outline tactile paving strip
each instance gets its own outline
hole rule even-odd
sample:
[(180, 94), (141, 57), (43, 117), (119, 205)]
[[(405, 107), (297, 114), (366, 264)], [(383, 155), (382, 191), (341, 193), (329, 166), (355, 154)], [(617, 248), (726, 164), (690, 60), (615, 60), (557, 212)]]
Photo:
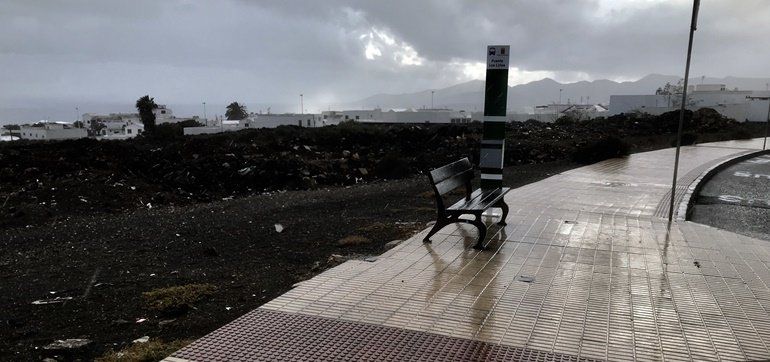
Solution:
[(524, 348), (520, 348), (391, 327), (260, 309), (256, 309), (175, 353), (166, 361), (391, 361), (589, 361), (589, 359)]
[[(745, 151), (718, 158), (703, 164), (691, 170), (677, 179), (677, 186), (675, 198), (675, 212), (678, 211), (678, 206), (682, 201), (690, 185), (694, 182), (704, 173), (715, 166), (729, 161), (735, 159), (739, 159), (743, 156), (755, 153), (757, 151), (752, 150), (750, 151)], [(660, 201), (655, 210), (654, 216), (659, 217), (667, 217), (670, 203), (671, 191), (669, 190)]]

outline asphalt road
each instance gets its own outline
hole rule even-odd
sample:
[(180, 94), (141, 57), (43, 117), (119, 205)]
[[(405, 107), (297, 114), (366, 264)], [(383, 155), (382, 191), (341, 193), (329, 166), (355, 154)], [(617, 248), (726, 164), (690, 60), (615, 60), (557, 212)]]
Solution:
[(696, 222), (770, 241), (770, 155), (766, 154), (746, 160), (731, 166), (721, 171), (708, 181), (697, 196), (690, 220)]

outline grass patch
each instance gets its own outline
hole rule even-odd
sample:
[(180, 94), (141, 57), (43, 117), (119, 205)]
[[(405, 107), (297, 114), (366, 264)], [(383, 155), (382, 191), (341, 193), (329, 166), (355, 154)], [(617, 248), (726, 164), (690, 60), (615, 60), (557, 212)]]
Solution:
[(362, 227), (360, 227), (356, 230), (365, 233), (370, 232), (376, 232), (384, 230), (384, 229), (388, 227), (383, 223), (381, 222), (374, 222), (372, 223)]
[(356, 235), (351, 235), (338, 240), (338, 245), (343, 246), (351, 246), (358, 245), (367, 244), (371, 242), (371, 240), (365, 237)]
[(176, 351), (184, 347), (192, 342), (191, 340), (178, 340), (170, 342), (164, 342), (156, 338), (145, 343), (134, 343), (119, 351), (109, 351), (104, 355), (95, 360), (99, 362), (153, 362), (161, 360)]
[(422, 198), (429, 199), (433, 199), (435, 198), (435, 194), (434, 191), (430, 190), (429, 191), (421, 192), (421, 193), (417, 195)]
[(148, 309), (161, 312), (167, 312), (184, 311), (192, 304), (214, 294), (218, 288), (211, 284), (189, 284), (186, 285), (155, 289), (151, 291), (143, 293), (143, 298)]

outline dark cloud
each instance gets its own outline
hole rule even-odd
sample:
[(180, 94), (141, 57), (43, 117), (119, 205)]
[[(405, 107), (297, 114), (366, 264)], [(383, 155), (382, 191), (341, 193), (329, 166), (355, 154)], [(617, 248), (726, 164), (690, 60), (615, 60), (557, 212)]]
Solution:
[[(66, 2), (13, 0), (4, 3), (0, 18), (0, 103), (33, 103), (37, 100), (128, 102), (147, 92), (164, 102), (193, 104), (203, 101), (223, 104), (233, 99), (257, 103), (290, 103), (303, 92), (312, 108), (321, 108), (380, 92), (404, 92), (446, 86), (483, 75), (484, 45), (491, 43), (512, 44), (512, 81), (519, 82), (549, 76), (562, 81), (605, 78), (630, 79), (650, 73), (681, 74), (683, 67), (691, 1), (605, 0), (583, 1), (546, 0), (528, 1), (425, 0), (352, 1), (332, 0), (317, 1), (239, 0), (215, 1), (168, 0), (98, 1), (75, 0)], [(696, 37), (693, 73), (714, 76), (766, 76), (766, 60), (770, 54), (766, 39), (770, 7), (762, 0), (703, 2)]]

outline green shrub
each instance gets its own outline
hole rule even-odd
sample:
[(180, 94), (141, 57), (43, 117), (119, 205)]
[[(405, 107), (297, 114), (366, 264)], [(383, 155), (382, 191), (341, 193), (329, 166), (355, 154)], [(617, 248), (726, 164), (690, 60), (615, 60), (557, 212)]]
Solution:
[(186, 285), (155, 289), (142, 294), (147, 308), (164, 314), (177, 314), (186, 311), (190, 305), (214, 294), (217, 289), (213, 284), (190, 284)]
[(101, 362), (153, 362), (161, 360), (169, 356), (169, 355), (191, 343), (191, 340), (179, 340), (166, 343), (157, 339), (152, 339), (145, 343), (134, 343), (119, 351), (110, 351), (101, 357), (97, 358), (96, 361)]

